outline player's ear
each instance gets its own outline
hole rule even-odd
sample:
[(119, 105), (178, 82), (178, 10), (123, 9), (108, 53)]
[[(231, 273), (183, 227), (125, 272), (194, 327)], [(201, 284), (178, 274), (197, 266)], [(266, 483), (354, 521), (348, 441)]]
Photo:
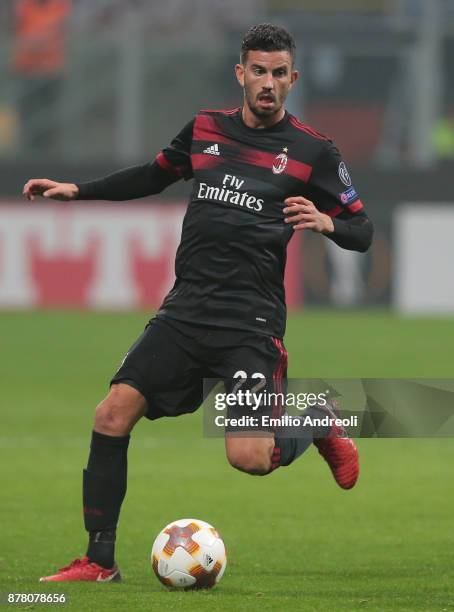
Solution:
[(291, 75), (290, 88), (292, 87), (295, 82), (296, 82), (299, 77), (299, 72), (296, 70), (292, 70)]
[(245, 70), (243, 65), (241, 64), (236, 64), (235, 67), (235, 73), (238, 81), (241, 87), (244, 87), (244, 74)]

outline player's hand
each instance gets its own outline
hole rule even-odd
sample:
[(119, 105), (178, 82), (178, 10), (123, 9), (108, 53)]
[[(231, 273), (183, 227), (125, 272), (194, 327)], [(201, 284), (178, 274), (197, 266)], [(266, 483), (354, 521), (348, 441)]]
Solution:
[(31, 179), (24, 185), (23, 194), (28, 200), (33, 201), (37, 195), (56, 200), (67, 201), (73, 200), (77, 198), (79, 190), (76, 184), (70, 183), (62, 183), (46, 179)]
[(334, 232), (334, 225), (331, 218), (325, 214), (320, 212), (311, 201), (301, 196), (292, 196), (285, 200), (286, 207), (282, 211), (287, 215), (284, 222), (293, 224), (293, 230), (304, 230), (309, 229), (315, 232), (326, 234)]

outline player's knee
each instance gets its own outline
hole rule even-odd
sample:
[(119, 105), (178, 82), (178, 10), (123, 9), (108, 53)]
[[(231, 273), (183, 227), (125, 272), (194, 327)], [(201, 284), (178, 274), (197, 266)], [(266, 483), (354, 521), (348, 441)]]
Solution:
[(128, 435), (137, 421), (144, 414), (144, 408), (141, 402), (131, 400), (138, 400), (134, 396), (131, 398), (129, 393), (117, 385), (113, 385), (108, 395), (96, 408), (95, 415), (94, 429), (99, 432), (107, 435), (118, 436)]
[(234, 468), (252, 475), (265, 475), (269, 473), (271, 469), (271, 462), (269, 456), (261, 450), (244, 448), (246, 449), (235, 449), (227, 453), (227, 457), (229, 462)]
[(94, 429), (100, 433), (104, 433), (107, 435), (128, 435), (130, 428), (130, 424), (121, 412), (121, 404), (111, 398), (105, 398), (97, 407), (95, 413), (95, 418)]

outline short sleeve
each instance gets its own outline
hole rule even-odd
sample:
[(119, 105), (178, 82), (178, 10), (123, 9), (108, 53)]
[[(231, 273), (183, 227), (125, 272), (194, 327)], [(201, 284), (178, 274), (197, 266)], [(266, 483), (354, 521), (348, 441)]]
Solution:
[(313, 192), (314, 203), (318, 209), (332, 217), (336, 217), (345, 212), (352, 214), (359, 213), (364, 208), (359, 196), (353, 184), (345, 162), (344, 162), (338, 149), (331, 141), (327, 141), (315, 164), (313, 170), (310, 180), (310, 185)]
[(161, 150), (156, 157), (156, 161), (161, 168), (174, 175), (177, 179), (182, 178), (186, 180), (193, 178), (193, 172), (191, 160), (191, 148), (193, 133), (194, 119), (189, 122), (171, 142), (170, 145)]

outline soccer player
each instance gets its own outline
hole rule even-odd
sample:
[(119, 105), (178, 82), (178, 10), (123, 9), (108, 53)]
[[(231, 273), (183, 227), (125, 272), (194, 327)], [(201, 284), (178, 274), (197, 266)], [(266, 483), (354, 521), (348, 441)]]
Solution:
[[(37, 195), (58, 200), (128, 200), (156, 194), (179, 179), (194, 180), (176, 258), (176, 281), (157, 313), (128, 352), (118, 371), (112, 378), (108, 395), (96, 408), (88, 464), (83, 473), (83, 502), (85, 527), (90, 537), (86, 555), (41, 581), (85, 580), (110, 581), (121, 578), (114, 557), (116, 527), (127, 484), (127, 453), (131, 430), (142, 416), (153, 419), (196, 411), (202, 402), (204, 378), (243, 379), (257, 374), (281, 389), (286, 377), (287, 355), (283, 342), (286, 318), (284, 287), (283, 283), (287, 244), (295, 231), (315, 231), (347, 250), (366, 251), (372, 242), (373, 227), (352, 184), (346, 166), (333, 142), (284, 110), (285, 99), (299, 76), (294, 67), (295, 43), (286, 29), (268, 24), (251, 27), (243, 39), (240, 63), (235, 66), (236, 76), (244, 92), (243, 106), (227, 110), (201, 110), (152, 162), (118, 171), (98, 180), (76, 185), (45, 179), (31, 179), (24, 186), (24, 195), (31, 201)], [(313, 438), (280, 436), (278, 431), (266, 431), (260, 436), (226, 432), (226, 455), (232, 466), (247, 473), (264, 475), (297, 459), (313, 441), (328, 464), (337, 483), (346, 490), (355, 485), (360, 468), (355, 444), (340, 427), (334, 426), (314, 432)], [(318, 410), (333, 416), (330, 406)]]

